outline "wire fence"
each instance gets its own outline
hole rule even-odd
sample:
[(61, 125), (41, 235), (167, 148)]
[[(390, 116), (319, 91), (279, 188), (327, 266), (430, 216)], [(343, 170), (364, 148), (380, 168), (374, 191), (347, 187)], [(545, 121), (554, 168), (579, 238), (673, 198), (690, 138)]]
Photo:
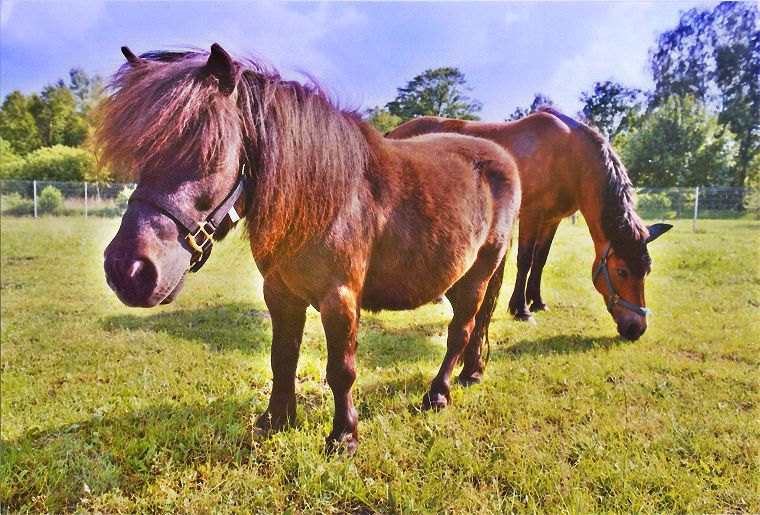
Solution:
[[(6, 216), (39, 216), (43, 215), (120, 217), (126, 209), (129, 197), (136, 185), (129, 183), (102, 183), (0, 180), (0, 212)], [(695, 188), (635, 188), (635, 198), (636, 210), (643, 219), (650, 220), (658, 219), (665, 220), (692, 219), (695, 230), (698, 219), (730, 219), (748, 217), (760, 220), (760, 188), (722, 187), (699, 187)]]

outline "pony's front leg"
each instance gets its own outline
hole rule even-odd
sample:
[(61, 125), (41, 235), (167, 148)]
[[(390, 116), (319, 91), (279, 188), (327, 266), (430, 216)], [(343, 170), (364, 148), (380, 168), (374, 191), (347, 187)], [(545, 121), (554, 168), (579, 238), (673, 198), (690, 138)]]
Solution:
[(359, 307), (355, 291), (345, 286), (339, 286), (327, 294), (320, 303), (320, 312), (325, 332), (328, 352), (327, 373), (327, 381), (333, 393), (335, 409), (332, 429), (326, 440), (328, 453), (338, 450), (353, 454), (358, 444), (358, 416), (352, 400), (351, 389), (356, 377), (355, 362), (356, 336), (359, 317)]
[(264, 283), (264, 297), (271, 316), (272, 326), (271, 364), (273, 373), (273, 386), (268, 407), (264, 413), (257, 418), (256, 427), (265, 430), (279, 430), (295, 420), (296, 410), (295, 381), (297, 364), (306, 316), (307, 302), (291, 294), (279, 278), (268, 278)]
[(541, 286), (542, 272), (547, 260), (554, 236), (558, 228), (559, 222), (554, 223), (544, 223), (541, 228), (534, 252), (530, 274), (530, 276), (527, 282), (526, 298), (532, 312), (547, 310), (547, 306), (543, 300), (541, 293)]

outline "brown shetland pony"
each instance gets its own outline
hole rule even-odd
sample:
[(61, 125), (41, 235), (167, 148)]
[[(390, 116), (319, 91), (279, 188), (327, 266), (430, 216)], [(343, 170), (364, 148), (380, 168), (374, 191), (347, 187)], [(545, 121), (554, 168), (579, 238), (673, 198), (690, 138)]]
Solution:
[(429, 133), (459, 133), (492, 140), (508, 150), (517, 162), (523, 192), (519, 223), (518, 267), (515, 287), (509, 303), (509, 310), (517, 320), (530, 320), (531, 312), (547, 309), (541, 293), (541, 276), (554, 235), (561, 220), (578, 210), (583, 214), (594, 242), (596, 254), (592, 269), (595, 287), (603, 296), (620, 334), (629, 340), (636, 340), (644, 333), (647, 324), (643, 282), (651, 267), (651, 259), (645, 245), (672, 227), (665, 223), (646, 227), (634, 211), (631, 184), (624, 166), (608, 142), (597, 131), (554, 110), (547, 109), (510, 123), (481, 123), (434, 117), (421, 117), (405, 123), (386, 134), (389, 139), (402, 139)]
[(271, 358), (274, 380), (268, 408), (256, 421), (261, 429), (278, 429), (293, 419), (296, 407), (295, 376), (307, 305), (320, 311), (327, 342), (327, 379), (336, 400), (333, 426), (327, 440), (329, 450), (341, 444), (351, 452), (358, 442), (357, 415), (350, 392), (356, 375), (354, 358), (360, 309), (412, 309), (447, 293), (453, 307), (445, 358), (423, 401), (423, 408), (442, 408), (449, 402), (450, 376), (459, 357), (464, 354), (463, 384), (477, 383), (481, 370), (479, 343), (464, 350), (470, 340), (482, 339), (498, 295), (504, 258), (519, 205), (520, 189), (516, 167), (507, 152), (493, 142), (461, 135), (430, 135), (403, 141), (387, 140), (357, 115), (337, 109), (317, 88), (286, 81), (256, 62), (233, 59), (216, 43), (209, 52), (151, 53), (138, 57), (123, 48), (128, 61), (111, 80), (111, 95), (102, 106), (96, 138), (105, 163), (135, 172), (139, 182), (117, 234), (105, 251), (105, 268), (108, 284), (126, 305), (149, 307), (175, 299), (188, 269), (197, 270), (210, 251), (212, 241), (202, 233), (205, 229), (218, 239), (228, 231), (240, 212), (245, 216), (252, 255), (264, 278), (264, 297), (271, 314), (273, 333)]

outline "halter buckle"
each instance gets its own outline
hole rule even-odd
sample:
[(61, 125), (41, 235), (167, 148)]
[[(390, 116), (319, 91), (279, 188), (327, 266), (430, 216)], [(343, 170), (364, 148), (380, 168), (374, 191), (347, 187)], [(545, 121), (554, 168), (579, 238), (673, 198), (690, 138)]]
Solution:
[[(189, 233), (184, 237), (190, 247), (197, 252), (203, 254), (207, 245), (212, 245), (212, 240), (213, 230), (209, 231), (205, 229), (210, 223), (206, 221), (198, 222), (198, 229), (193, 233)], [(196, 239), (200, 236), (203, 236), (203, 241), (199, 243)]]
[(614, 305), (619, 303), (620, 299), (620, 298), (619, 294), (616, 293), (612, 293), (610, 297), (610, 301), (609, 302), (610, 306), (614, 306)]

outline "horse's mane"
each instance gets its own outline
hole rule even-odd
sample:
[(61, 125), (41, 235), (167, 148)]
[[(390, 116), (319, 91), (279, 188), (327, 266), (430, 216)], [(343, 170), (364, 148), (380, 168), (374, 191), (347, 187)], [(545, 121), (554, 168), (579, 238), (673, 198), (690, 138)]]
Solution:
[(223, 166), (249, 165), (254, 185), (247, 201), (249, 229), (252, 243), (260, 255), (269, 255), (290, 235), (302, 242), (315, 235), (329, 223), (356, 193), (370, 155), (359, 114), (337, 108), (317, 85), (282, 80), (277, 71), (255, 60), (235, 59), (238, 77), (236, 90), (229, 97), (221, 94), (215, 77), (207, 75), (204, 69), (209, 52), (188, 52), (151, 52), (140, 56), (146, 62), (137, 66), (123, 65), (109, 83), (111, 94), (100, 109), (96, 139), (102, 164), (134, 173), (158, 173), (186, 161), (211, 173)]
[[(642, 277), (651, 270), (651, 257), (648, 252), (645, 241), (648, 236), (648, 232), (643, 222), (635, 212), (634, 207), (632, 185), (625, 167), (620, 158), (606, 139), (599, 131), (583, 123), (574, 120), (573, 130), (581, 131), (598, 151), (604, 172), (604, 186), (602, 190), (603, 203), (601, 215), (601, 226), (605, 236), (609, 240), (614, 251), (625, 260), (632, 273)], [(549, 113), (563, 120), (569, 117), (551, 108), (542, 108), (540, 111)]]

